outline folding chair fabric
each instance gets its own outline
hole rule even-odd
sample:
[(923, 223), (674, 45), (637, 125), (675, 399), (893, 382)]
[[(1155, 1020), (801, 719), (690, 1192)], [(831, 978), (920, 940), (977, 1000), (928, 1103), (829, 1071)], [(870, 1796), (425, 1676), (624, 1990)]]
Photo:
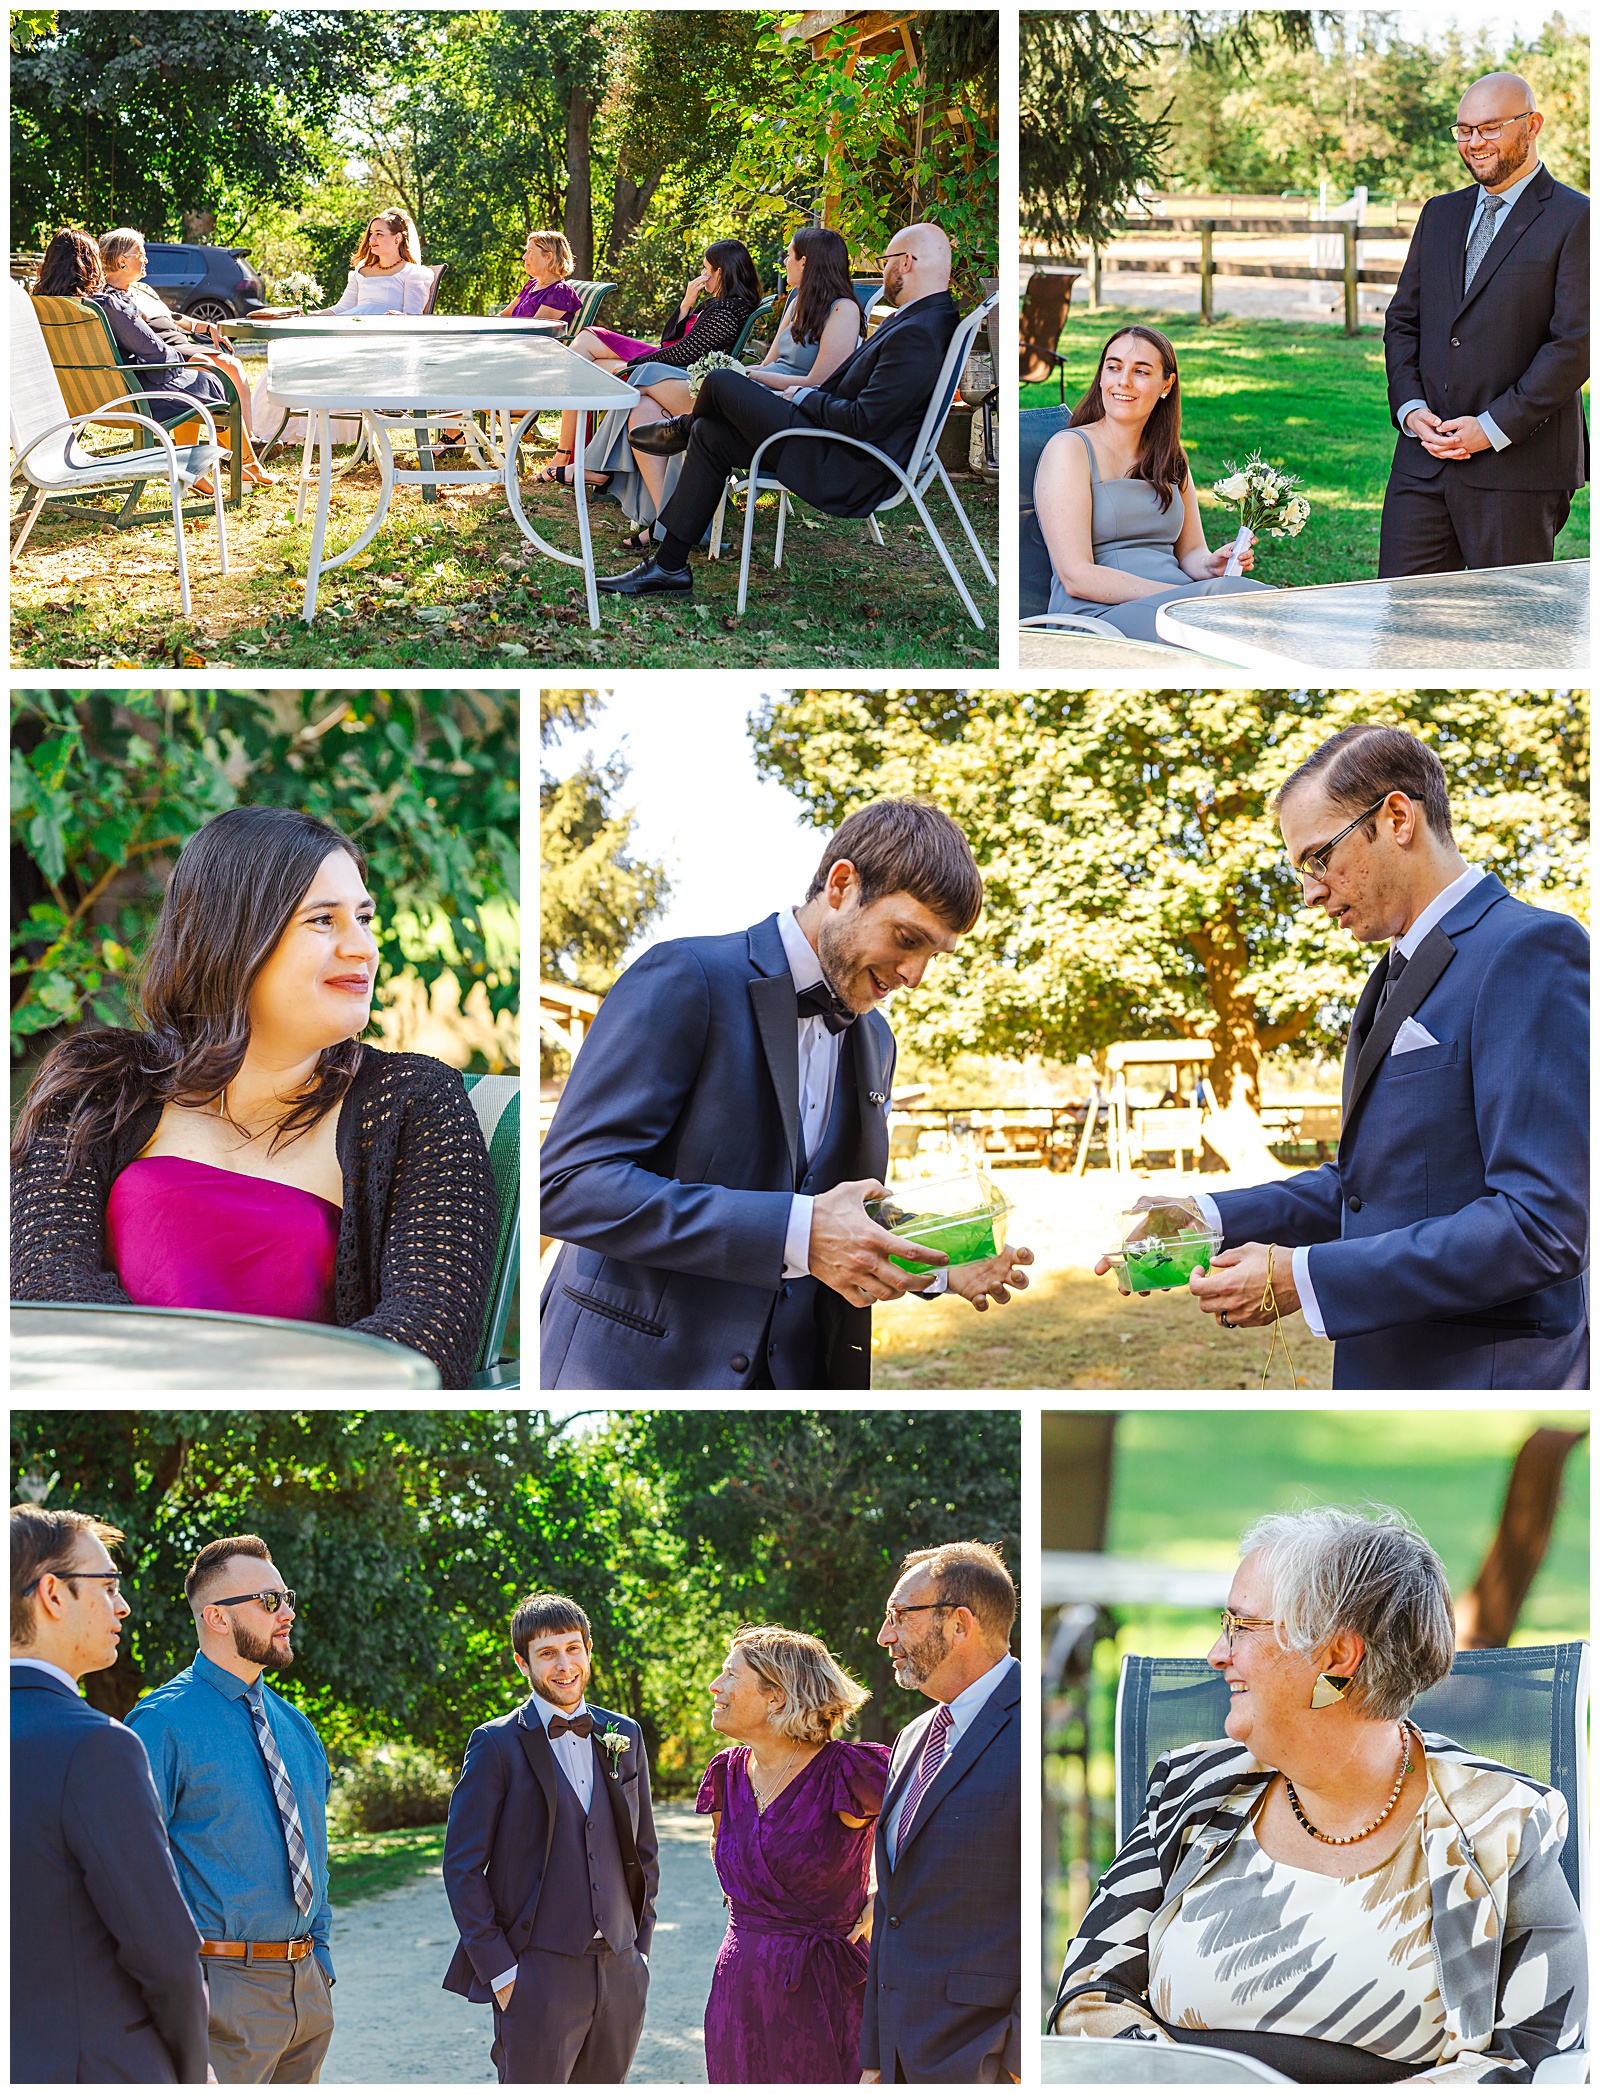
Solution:
[(497, 1191), (497, 1223), (493, 1274), (480, 1369), (492, 1369), (497, 1365), (515, 1286), (520, 1245), (520, 1078), (467, 1073), (462, 1079), (488, 1148)]
[(90, 414), (128, 390), (118, 352), (105, 315), (92, 304), (65, 296), (36, 296), (33, 302), (69, 414), (75, 417)]
[(1063, 406), (1021, 410), (1019, 417), (1019, 459), (1020, 515), (1018, 562), (1019, 578), (1019, 616), (1024, 619), (1042, 615), (1048, 611), (1052, 573), (1051, 558), (1037, 519), (1034, 490), (1037, 467), (1044, 448), (1053, 436), (1069, 425), (1072, 410)]

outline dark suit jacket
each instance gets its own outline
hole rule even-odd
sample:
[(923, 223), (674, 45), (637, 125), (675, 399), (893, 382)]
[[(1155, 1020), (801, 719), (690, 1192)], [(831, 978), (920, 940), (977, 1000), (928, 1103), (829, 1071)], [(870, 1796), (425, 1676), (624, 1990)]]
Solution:
[(931, 1708), (902, 1732), (895, 1743), (876, 1841), (877, 1882), (861, 2042), (861, 2066), (879, 2071), (884, 2081), (990, 2083), (1021, 2070), (1021, 1780), (1020, 1667), (1015, 1662), (942, 1763), (890, 1868), (884, 1827), (896, 1800), (911, 1777), (937, 1710)]
[[(784, 1242), (794, 1192), (885, 1174), (888, 1161), (887, 1109), (895, 1055), (893, 1036), (879, 1012), (866, 1013), (851, 1029), (835, 1098), (853, 1111), (832, 1148), (822, 1143), (809, 1178), (798, 1178), (798, 1001), (775, 916), (739, 934), (664, 942), (634, 963), (610, 990), (577, 1058), (541, 1153), (541, 1230), (565, 1240), (541, 1302), (541, 1382), (545, 1388), (700, 1389), (747, 1387), (757, 1370), (776, 1310), (815, 1307), (815, 1327), (807, 1359), (821, 1361), (820, 1386), (866, 1388), (870, 1377), (870, 1314), (812, 1279), (782, 1281)], [(842, 1095), (847, 1067), (854, 1070), (855, 1098)], [(775, 1385), (790, 1385), (779, 1365)]]
[(1489, 449), (1460, 462), (1433, 459), (1414, 436), (1399, 434), (1393, 469), (1397, 479), (1427, 484), (1447, 471), (1473, 487), (1530, 491), (1572, 490), (1586, 483), (1588, 449), (1580, 390), (1589, 375), (1589, 209), (1587, 197), (1553, 179), (1541, 166), (1500, 227), (1464, 296), (1465, 242), (1478, 195), (1477, 185), (1429, 200), (1420, 216), (1384, 326), (1390, 414), (1417, 397), (1443, 419), (1488, 412), (1510, 443), (1504, 451)]
[[(1335, 1351), (1334, 1386), (1362, 1388), (1563, 1387), (1586, 1330), (1589, 1079), (1588, 938), (1574, 919), (1517, 902), (1491, 873), (1478, 882), (1422, 942), (1375, 1020), (1388, 957), (1373, 971), (1358, 1005), (1345, 1061), (1343, 1130), (1336, 1161), (1277, 1183), (1215, 1195), (1227, 1241), (1310, 1245), (1311, 1282)], [(1391, 1057), (1395, 1036), (1406, 1017), (1414, 1017), (1438, 1043)]]
[[(960, 316), (952, 295), (947, 291), (920, 298), (885, 321), (824, 383), (793, 404), (796, 421), (867, 441), (906, 467)], [(763, 461), (798, 496), (826, 512), (841, 517), (865, 516), (897, 489), (897, 483), (862, 451), (809, 440), (775, 445)]]
[[(531, 1938), (555, 1825), (560, 1774), (542, 1723), (524, 1706), (473, 1731), (450, 1805), (441, 1872), (461, 1937), (442, 1984), (478, 2004), (493, 2000), (492, 1981), (515, 1966)], [(637, 1928), (636, 1947), (647, 1955), (653, 1933), (659, 1866), (646, 1757), (640, 1727), (631, 1719), (586, 1702), (598, 1728), (624, 1730), (632, 1742), (616, 1763), (616, 1778), (603, 1766), (595, 1771), (611, 1806)]]
[(208, 2056), (207, 1997), (198, 1953), (200, 1938), (180, 1892), (145, 1749), (136, 1736), (45, 1673), (22, 1667), (11, 1671), (12, 2082), (205, 2083)]

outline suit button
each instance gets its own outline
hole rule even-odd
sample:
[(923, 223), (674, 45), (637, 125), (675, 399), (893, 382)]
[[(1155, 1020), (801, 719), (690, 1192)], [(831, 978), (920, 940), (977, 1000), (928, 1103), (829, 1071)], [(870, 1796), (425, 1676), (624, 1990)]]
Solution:
[(785, 1283), (782, 1290), (784, 1299), (790, 1299), (792, 1290), (789, 1283)]
[(1461, 346), (1459, 338), (1452, 337), (1450, 341), (1450, 347), (1455, 348)]
[(1351, 1212), (1359, 1213), (1362, 1209), (1363, 1203), (1360, 1196), (1351, 1194), (1347, 1203)]
[(900, 1924), (900, 1917), (892, 1914), (888, 1919), (887, 1924), (892, 1929), (897, 1929)]
[(730, 1361), (730, 1366), (733, 1371), (740, 1373), (747, 1371), (750, 1363), (747, 1357), (743, 1354), (735, 1354)]

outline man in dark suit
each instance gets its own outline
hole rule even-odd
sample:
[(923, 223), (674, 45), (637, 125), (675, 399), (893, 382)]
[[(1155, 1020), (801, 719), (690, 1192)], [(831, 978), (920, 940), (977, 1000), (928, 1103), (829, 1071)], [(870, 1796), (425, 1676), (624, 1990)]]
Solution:
[(144, 1747), (131, 1732), (81, 1699), (78, 1680), (114, 1664), (128, 1607), (106, 1545), (123, 1540), (120, 1530), (80, 1512), (22, 1505), (11, 1510), (11, 1871), (11, 2081), (18, 2082), (206, 2083), (207, 1997), (199, 1959), (200, 1938), (181, 1896)]
[(1580, 389), (1588, 376), (1589, 203), (1581, 193), (1555, 181), (1539, 161), (1536, 142), (1543, 122), (1527, 82), (1513, 73), (1493, 73), (1471, 85), (1459, 106), (1455, 137), (1474, 185), (1425, 204), (1384, 323), (1389, 406), (1400, 432), (1384, 502), (1378, 572), (1385, 577), (1550, 561), (1575, 490), (1586, 482), (1588, 447)]
[(501, 2083), (622, 2083), (637, 2049), (645, 2008), (659, 1866), (641, 1728), (632, 1719), (584, 1702), (591, 1666), (591, 1632), (585, 1610), (564, 1596), (544, 1592), (524, 1598), (510, 1624), (514, 1660), (532, 1690), (522, 1707), (474, 1731), (450, 1806), (442, 1873), (461, 1937), (443, 1987), (494, 2007), (493, 2059)]
[(1390, 943), (1359, 999), (1345, 1056), (1342, 1131), (1336, 1161), (1273, 1183), (1195, 1200), (1228, 1246), (1189, 1286), (1203, 1308), (1233, 1329), (1264, 1324), (1269, 1251), (1278, 1312), (1302, 1309), (1314, 1330), (1335, 1340), (1334, 1386), (1359, 1389), (1586, 1388), (1588, 1384), (1587, 1238), (1589, 1077), (1588, 937), (1573, 918), (1516, 901), (1494, 875), (1466, 864), (1453, 843), (1444, 767), (1427, 745), (1395, 727), (1355, 726), (1330, 739), (1290, 776), (1278, 798), (1279, 825), (1308, 902), (1361, 941)]
[[(890, 1261), (908, 1247), (869, 1219), (863, 1202), (883, 1190), (895, 1044), (877, 1008), (895, 988), (917, 986), (935, 952), (950, 952), (981, 910), (982, 883), (961, 830), (946, 814), (917, 801), (879, 801), (851, 816), (829, 842), (804, 904), (735, 935), (665, 942), (636, 961), (610, 990), (575, 1062), (541, 1153), (541, 1229), (565, 1240), (541, 1299), (541, 1381), (547, 1389), (862, 1388), (870, 1387), (871, 1304), (909, 1292), (941, 1291), (947, 1275), (914, 1275)], [(950, 1269), (947, 1283), (979, 1307), (1008, 1300), (1032, 1254), (1005, 1247), (993, 1258)]]
[(937, 1706), (903, 1730), (894, 1747), (876, 1839), (876, 1892), (861, 2040), (863, 2081), (996, 2083), (1021, 2077), (1020, 1667), (1007, 1651), (1016, 1605), (1014, 1586), (996, 1549), (977, 1542), (955, 1542), (906, 1556), (877, 1640), (891, 1651), (897, 1684), (925, 1693)]
[[(669, 418), (631, 431), (633, 449), (658, 456), (688, 450), (679, 483), (660, 516), (666, 534), (649, 557), (624, 575), (600, 579), (598, 587), (623, 595), (692, 592), (688, 550), (701, 542), (719, 505), (730, 473), (747, 465), (762, 440), (785, 428), (823, 429), (869, 442), (906, 467), (959, 318), (950, 290), (951, 252), (948, 238), (937, 225), (917, 224), (897, 232), (883, 258), (885, 299), (897, 310), (822, 384), (779, 395), (735, 370), (713, 370), (702, 383), (691, 415)], [(899, 484), (865, 453), (846, 445), (807, 440), (768, 451), (762, 469), (779, 473), (793, 493), (836, 517), (866, 517)]]

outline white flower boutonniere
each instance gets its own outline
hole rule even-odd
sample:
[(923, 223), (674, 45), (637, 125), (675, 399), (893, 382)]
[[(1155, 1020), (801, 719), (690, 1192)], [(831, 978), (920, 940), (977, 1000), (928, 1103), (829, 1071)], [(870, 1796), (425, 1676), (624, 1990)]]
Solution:
[(613, 1780), (619, 1779), (618, 1769), (621, 1757), (629, 1748), (631, 1741), (627, 1734), (618, 1729), (612, 1728), (601, 1733), (598, 1743), (610, 1756), (610, 1773)]

